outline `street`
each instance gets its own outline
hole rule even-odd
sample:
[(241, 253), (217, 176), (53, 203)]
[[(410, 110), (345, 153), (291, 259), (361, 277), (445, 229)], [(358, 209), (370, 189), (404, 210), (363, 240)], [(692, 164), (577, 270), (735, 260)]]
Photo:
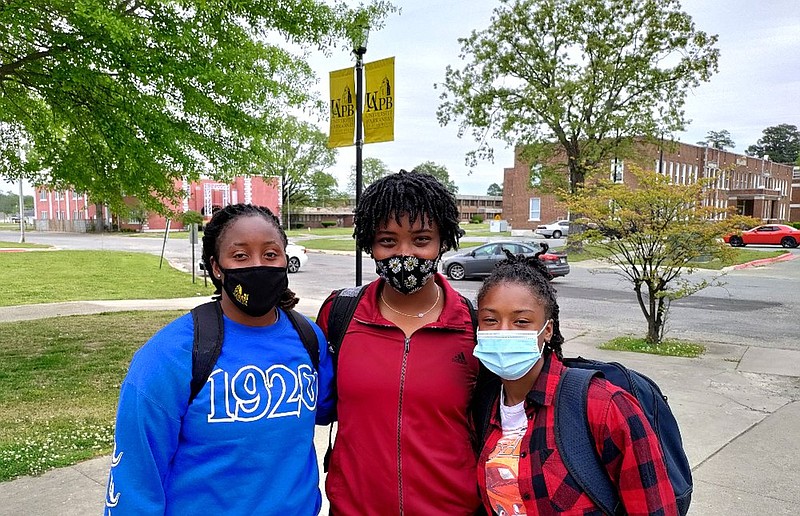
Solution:
[[(800, 312), (800, 258), (764, 266), (730, 271), (720, 280), (726, 284), (721, 287), (711, 287), (687, 298), (674, 302), (669, 313), (667, 336), (713, 342), (736, 342), (747, 346), (800, 350), (796, 326)], [(593, 261), (571, 263), (571, 274), (553, 281), (558, 293), (562, 325), (576, 331), (643, 335), (646, 330), (646, 322), (637, 302), (631, 285), (605, 264)], [(354, 255), (332, 254), (311, 251), (308, 263), (298, 273), (290, 275), (290, 287), (301, 297), (321, 303), (332, 289), (355, 285)], [(162, 238), (131, 237), (114, 234), (80, 234), (29, 232), (27, 242), (48, 244), (64, 249), (84, 249), (138, 251), (161, 255)], [(165, 249), (165, 258), (177, 266), (187, 270), (191, 263), (191, 246), (187, 239), (169, 239)], [(480, 280), (451, 281), (454, 288), (466, 296), (474, 299), (481, 284)], [(376, 278), (373, 260), (363, 255), (363, 282)], [(699, 270), (690, 279), (710, 279), (719, 272)], [(16, 232), (0, 232), (0, 240), (15, 241)], [(195, 249), (195, 261), (200, 258), (201, 248), (199, 244)], [(792, 254), (800, 255), (800, 249), (793, 249)]]

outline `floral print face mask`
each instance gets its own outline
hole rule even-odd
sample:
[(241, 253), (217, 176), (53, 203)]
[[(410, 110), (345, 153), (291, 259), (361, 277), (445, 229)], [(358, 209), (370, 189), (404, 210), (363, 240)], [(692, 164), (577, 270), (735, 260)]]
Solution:
[(396, 290), (407, 295), (418, 291), (432, 278), (436, 271), (439, 258), (433, 259), (425, 259), (410, 255), (396, 255), (380, 260), (376, 260), (376, 273), (385, 280)]

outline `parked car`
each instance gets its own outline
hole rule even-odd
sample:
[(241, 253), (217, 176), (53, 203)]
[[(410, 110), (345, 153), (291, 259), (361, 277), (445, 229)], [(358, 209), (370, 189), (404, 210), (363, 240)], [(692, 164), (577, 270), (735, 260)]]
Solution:
[(570, 220), (559, 220), (549, 224), (539, 225), (535, 231), (536, 234), (542, 235), (546, 238), (560, 238), (564, 235), (568, 235)]
[(777, 224), (771, 224), (769, 225), (762, 225), (743, 232), (740, 234), (733, 234), (722, 237), (724, 241), (734, 247), (740, 247), (748, 244), (757, 245), (780, 245), (786, 248), (796, 248), (800, 242), (800, 230), (787, 225)]
[(19, 224), (20, 220), (20, 219), (19, 215), (12, 215), (11, 218), (11, 222), (15, 224)]
[[(487, 276), (498, 262), (506, 258), (503, 249), (507, 249), (515, 254), (523, 254), (531, 257), (547, 244), (542, 244), (535, 242), (511, 241), (495, 241), (477, 247), (471, 250), (458, 253), (443, 260), (442, 269), (448, 277), (454, 280), (476, 277)], [(549, 251), (539, 257), (545, 264), (552, 277), (566, 276), (570, 270), (566, 253)]]
[(303, 266), (307, 263), (308, 259), (307, 250), (305, 246), (300, 245), (289, 242), (286, 249), (288, 261), (288, 272), (295, 273)]
[[(303, 266), (307, 263), (308, 259), (307, 250), (305, 246), (300, 245), (289, 242), (286, 249), (286, 252), (288, 260), (288, 273), (296, 273)], [(202, 259), (198, 263), (199, 270), (203, 270), (206, 268)]]

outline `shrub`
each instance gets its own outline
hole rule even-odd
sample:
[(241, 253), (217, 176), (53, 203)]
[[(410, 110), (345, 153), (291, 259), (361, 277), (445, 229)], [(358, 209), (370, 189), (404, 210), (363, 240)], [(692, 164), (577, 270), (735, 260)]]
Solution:
[(482, 216), (478, 215), (473, 215), (470, 220), (470, 223), (473, 224), (479, 224), (483, 223), (484, 219)]
[(187, 227), (194, 223), (200, 225), (204, 222), (204, 218), (202, 214), (194, 210), (188, 210), (180, 215), (180, 220), (183, 225)]
[(321, 221), (321, 225), (325, 228), (333, 227), (337, 225), (337, 221)]
[(800, 222), (789, 222), (791, 223), (786, 223), (790, 226), (795, 228), (796, 229), (800, 229)]

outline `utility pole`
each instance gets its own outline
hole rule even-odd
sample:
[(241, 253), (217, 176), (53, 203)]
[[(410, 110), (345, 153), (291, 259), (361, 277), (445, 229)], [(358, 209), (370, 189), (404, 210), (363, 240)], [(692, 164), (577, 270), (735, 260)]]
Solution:
[(19, 184), (19, 213), (20, 235), (19, 243), (25, 243), (25, 226), (24, 209), (23, 186), (23, 181), (20, 177)]

